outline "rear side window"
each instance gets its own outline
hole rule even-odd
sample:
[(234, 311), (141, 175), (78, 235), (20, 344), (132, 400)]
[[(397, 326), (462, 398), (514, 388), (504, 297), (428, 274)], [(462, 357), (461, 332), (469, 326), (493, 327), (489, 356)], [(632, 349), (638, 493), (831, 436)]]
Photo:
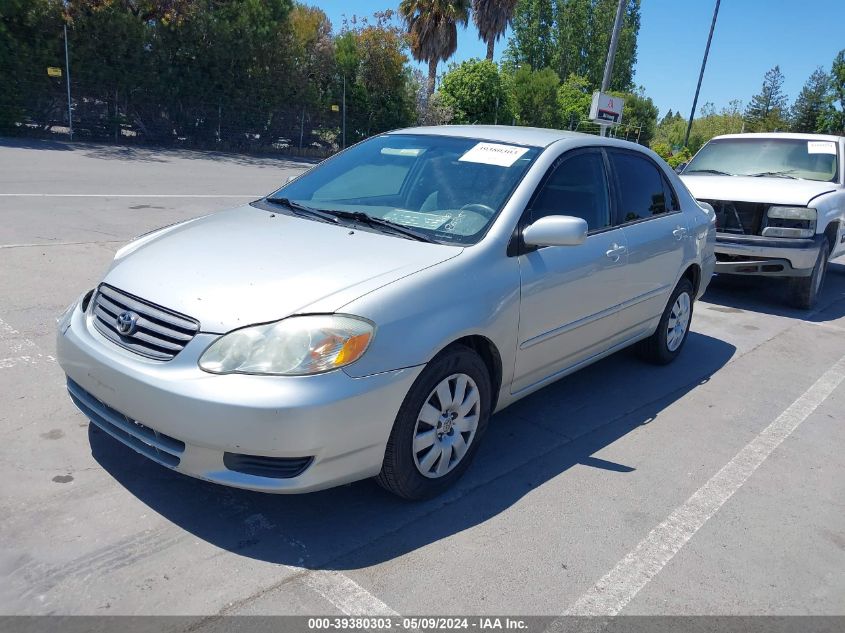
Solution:
[(598, 152), (583, 152), (563, 159), (540, 188), (531, 204), (530, 215), (531, 222), (548, 215), (562, 215), (578, 217), (587, 221), (589, 231), (599, 230), (610, 225), (607, 182), (602, 155)]
[(648, 218), (671, 211), (676, 207), (670, 187), (656, 166), (650, 161), (633, 153), (609, 151), (610, 160), (616, 175), (619, 193), (620, 224)]

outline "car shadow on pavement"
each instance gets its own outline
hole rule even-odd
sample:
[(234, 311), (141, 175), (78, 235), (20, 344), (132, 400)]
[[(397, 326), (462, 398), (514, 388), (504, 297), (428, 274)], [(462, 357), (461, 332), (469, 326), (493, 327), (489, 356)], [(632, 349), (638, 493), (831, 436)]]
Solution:
[(756, 312), (819, 323), (836, 320), (845, 316), (845, 262), (840, 258), (829, 264), (824, 286), (815, 308), (810, 311), (792, 307), (789, 302), (789, 284), (787, 280), (771, 277), (736, 276), (730, 275), (715, 276), (708, 287), (706, 294), (702, 297), (703, 301), (731, 312), (743, 311)]
[(271, 495), (227, 488), (184, 476), (149, 461), (90, 425), (89, 436), (93, 457), (122, 486), (157, 513), (194, 536), (223, 549), (252, 559), (312, 569), (355, 569), (387, 561), (488, 521), (549, 480), (568, 476), (566, 471), (579, 464), (601, 469), (610, 477), (624, 477), (635, 468), (599, 459), (594, 454), (636, 428), (654, 421), (664, 409), (704, 382), (731, 359), (736, 349), (724, 341), (691, 332), (683, 352), (671, 366), (659, 367), (646, 364), (629, 351), (616, 354), (531, 395), (494, 416), (474, 463), (457, 485), (438, 498), (418, 503), (401, 500), (387, 493), (370, 480), (306, 495)]
[(311, 165), (319, 163), (322, 159), (291, 154), (273, 153), (263, 155), (172, 147), (161, 147), (142, 145), (117, 145), (105, 143), (73, 142), (66, 140), (41, 139), (21, 137), (0, 137), (0, 147), (31, 150), (76, 151), (88, 158), (153, 163), (166, 163), (176, 159), (200, 159), (254, 167), (297, 168), (306, 164)]

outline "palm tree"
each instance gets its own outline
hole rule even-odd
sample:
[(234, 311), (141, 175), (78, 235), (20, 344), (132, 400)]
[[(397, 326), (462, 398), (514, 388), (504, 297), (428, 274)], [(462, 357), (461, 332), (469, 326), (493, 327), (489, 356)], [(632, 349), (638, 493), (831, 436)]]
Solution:
[(473, 19), (481, 38), (487, 45), (486, 59), (493, 61), (494, 44), (503, 34), (512, 21), (517, 0), (472, 0)]
[(438, 62), (447, 60), (457, 49), (457, 25), (467, 25), (469, 16), (470, 0), (401, 0), (398, 11), (406, 23), (410, 41), (411, 54), (419, 61), (428, 63), (429, 68), (427, 90), (428, 96), (433, 95)]

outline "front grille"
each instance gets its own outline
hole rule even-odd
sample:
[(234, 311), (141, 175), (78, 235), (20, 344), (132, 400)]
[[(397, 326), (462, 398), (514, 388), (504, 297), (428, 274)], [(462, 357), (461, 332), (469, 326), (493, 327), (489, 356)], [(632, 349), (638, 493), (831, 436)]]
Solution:
[(716, 227), (718, 232), (742, 235), (760, 235), (763, 227), (763, 221), (768, 204), (737, 201), (701, 200), (712, 205), (716, 214)]
[[(186, 346), (199, 330), (199, 323), (194, 319), (148, 302), (106, 284), (101, 284), (94, 299), (94, 325), (101, 334), (118, 345), (148, 358), (163, 361), (170, 360)], [(118, 317), (126, 312), (136, 315), (134, 331), (125, 335), (118, 330)]]
[(67, 378), (67, 388), (72, 400), (81, 411), (98, 427), (116, 439), (145, 456), (163, 465), (173, 468), (177, 466), (185, 449), (184, 442), (154, 430), (124, 415), (99, 400), (71, 379)]
[(313, 461), (313, 457), (287, 458), (260, 456), (224, 452), (224, 464), (227, 469), (249, 475), (273, 478), (286, 479), (295, 477), (303, 473)]

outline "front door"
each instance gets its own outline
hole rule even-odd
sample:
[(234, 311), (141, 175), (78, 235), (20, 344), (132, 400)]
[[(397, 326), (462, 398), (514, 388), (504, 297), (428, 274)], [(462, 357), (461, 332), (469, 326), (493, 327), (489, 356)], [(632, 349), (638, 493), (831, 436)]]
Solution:
[(613, 346), (618, 339), (618, 322), (615, 308), (623, 291), (627, 251), (626, 239), (622, 228), (612, 228), (609, 188), (604, 155), (599, 149), (586, 149), (565, 153), (551, 169), (526, 211), (525, 226), (545, 215), (566, 215), (580, 217), (587, 221), (589, 232), (585, 243), (577, 246), (543, 247), (520, 255), (521, 295), (518, 345), (512, 392), (519, 392)]

